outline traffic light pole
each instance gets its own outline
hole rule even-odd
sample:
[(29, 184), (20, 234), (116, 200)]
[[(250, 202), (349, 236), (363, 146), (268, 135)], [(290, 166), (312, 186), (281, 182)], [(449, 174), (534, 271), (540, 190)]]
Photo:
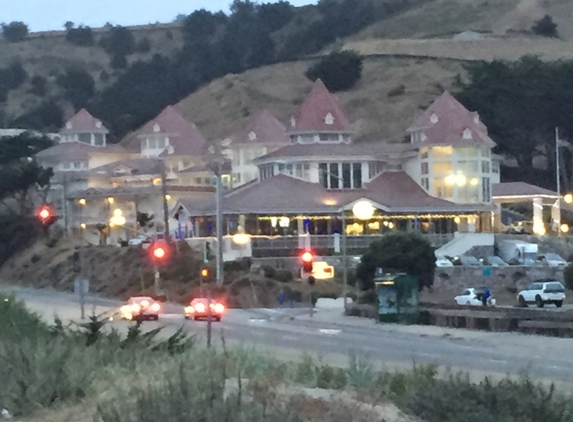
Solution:
[(207, 348), (211, 348), (212, 330), (212, 309), (211, 311), (212, 297), (211, 284), (209, 284), (208, 292), (207, 315)]
[(216, 176), (216, 227), (217, 243), (216, 276), (216, 281), (218, 287), (222, 286), (223, 282), (223, 232), (222, 203), (222, 182), (221, 169), (219, 166)]
[(155, 262), (154, 267), (154, 287), (156, 295), (159, 295), (160, 293), (160, 275), (158, 267), (157, 262)]

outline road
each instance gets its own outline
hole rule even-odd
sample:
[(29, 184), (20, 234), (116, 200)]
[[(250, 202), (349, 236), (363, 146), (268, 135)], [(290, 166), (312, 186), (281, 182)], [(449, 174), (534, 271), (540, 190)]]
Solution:
[[(387, 325), (377, 324), (370, 320), (342, 316), (338, 311), (321, 310), (311, 318), (306, 309), (254, 309), (250, 310), (229, 310), (222, 322), (213, 324), (213, 339), (219, 343), (222, 335), (228, 343), (256, 344), (284, 354), (288, 351), (293, 352), (292, 356), (305, 352), (346, 363), (349, 352), (353, 351), (369, 354), (373, 360), (390, 368), (411, 367), (413, 363), (435, 363), (443, 367), (466, 371), (481, 376), (488, 374), (506, 375), (525, 372), (539, 380), (550, 380), (560, 383), (570, 383), (573, 378), (573, 356), (565, 352), (573, 346), (573, 339), (564, 339), (507, 333), (493, 333), (436, 327)], [(13, 293), (33, 310), (51, 319), (56, 313), (64, 320), (79, 320), (79, 302), (76, 296), (65, 293), (0, 286), (0, 291)], [(182, 326), (191, 334), (205, 335), (207, 323), (184, 320), (181, 306), (167, 304), (159, 322), (145, 323), (150, 329), (160, 325), (174, 330)], [(86, 300), (86, 314), (117, 311), (121, 302), (89, 296)], [(116, 326), (128, 326), (128, 322), (118, 321)]]

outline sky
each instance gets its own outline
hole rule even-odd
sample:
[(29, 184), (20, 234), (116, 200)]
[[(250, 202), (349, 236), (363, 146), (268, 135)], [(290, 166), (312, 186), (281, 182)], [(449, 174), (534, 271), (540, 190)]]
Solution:
[[(11, 0), (1, 0), (7, 3), (0, 8), (0, 22), (8, 23), (14, 21), (21, 21), (27, 24), (31, 32), (54, 30), (63, 30), (64, 22), (71, 21), (78, 25), (82, 24), (92, 27), (102, 27), (108, 22), (115, 25), (129, 26), (160, 22), (165, 23), (171, 22), (179, 14), (187, 15), (196, 10), (204, 8), (211, 11), (217, 11), (222, 10), (227, 13), (232, 0)], [(316, 3), (316, 0), (290, 0), (291, 5), (298, 6)], [(264, 0), (259, 3), (274, 2), (277, 0)]]

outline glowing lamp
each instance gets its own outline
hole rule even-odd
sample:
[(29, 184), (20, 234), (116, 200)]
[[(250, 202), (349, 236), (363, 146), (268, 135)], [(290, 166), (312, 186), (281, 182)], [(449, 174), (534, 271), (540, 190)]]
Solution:
[(560, 228), (563, 233), (568, 233), (570, 229), (569, 225), (567, 224), (561, 224)]
[(370, 201), (365, 200), (361, 200), (354, 204), (352, 211), (355, 217), (361, 220), (368, 220), (373, 216), (375, 209)]
[(567, 193), (563, 198), (566, 203), (569, 204), (573, 203), (573, 194), (569, 193)]

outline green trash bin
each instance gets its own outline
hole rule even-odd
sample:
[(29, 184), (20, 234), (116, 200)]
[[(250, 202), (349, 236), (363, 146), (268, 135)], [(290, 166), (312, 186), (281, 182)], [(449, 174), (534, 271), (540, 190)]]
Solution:
[(386, 274), (379, 276), (374, 279), (378, 300), (378, 304), (379, 322), (388, 323), (417, 324), (419, 319), (419, 287), (418, 278), (404, 273), (397, 273), (395, 274)]

